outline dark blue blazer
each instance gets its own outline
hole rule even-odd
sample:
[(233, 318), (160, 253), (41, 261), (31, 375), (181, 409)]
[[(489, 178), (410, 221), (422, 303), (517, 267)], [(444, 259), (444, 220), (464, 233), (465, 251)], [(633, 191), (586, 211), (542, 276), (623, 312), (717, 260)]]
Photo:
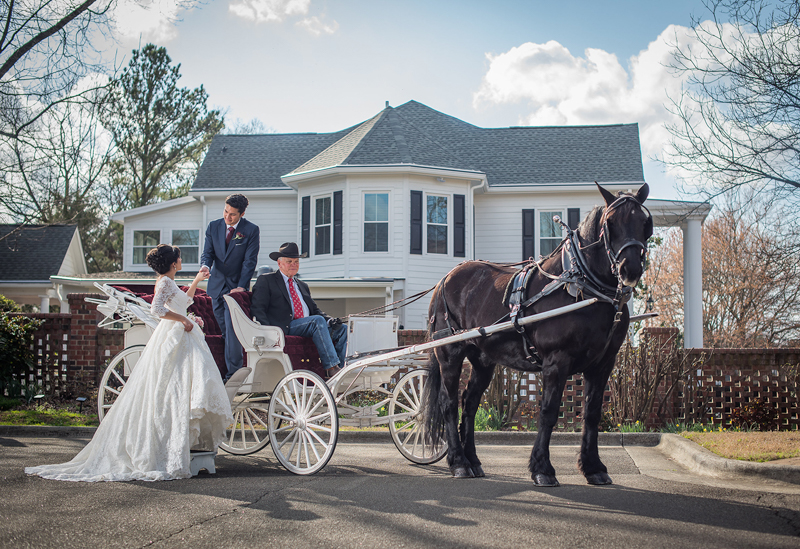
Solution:
[[(241, 287), (247, 291), (256, 268), (260, 246), (260, 232), (259, 227), (242, 217), (233, 238), (227, 248), (225, 242), (227, 227), (224, 219), (213, 220), (207, 227), (203, 252), (201, 258), (201, 263), (211, 268), (211, 274), (207, 286), (207, 293), (214, 298), (229, 292), (232, 288)], [(241, 238), (235, 237), (241, 234)]]
[[(251, 301), (251, 314), (263, 325), (279, 326), (287, 335), (289, 331), (289, 325), (293, 318), (293, 305), (281, 272), (277, 271), (259, 276), (254, 286)], [(305, 302), (309, 310), (309, 315), (319, 315), (326, 319), (330, 317), (321, 311), (311, 296), (309, 286), (298, 278), (294, 278), (300, 292), (300, 296)]]

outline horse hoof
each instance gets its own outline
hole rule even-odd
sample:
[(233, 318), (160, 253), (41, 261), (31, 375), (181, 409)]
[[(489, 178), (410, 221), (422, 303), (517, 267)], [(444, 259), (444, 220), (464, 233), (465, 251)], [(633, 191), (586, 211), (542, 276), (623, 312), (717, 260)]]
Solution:
[(540, 473), (535, 473), (531, 475), (534, 482), (534, 485), (538, 487), (559, 487), (560, 485), (555, 476), (548, 475)]
[(606, 473), (604, 472), (594, 473), (595, 474), (586, 475), (586, 479), (588, 484), (595, 485), (608, 485), (612, 484), (612, 478)]
[(485, 475), (484, 471), (480, 465), (472, 465), (471, 468), (474, 477), (478, 478), (485, 477)]
[(472, 471), (469, 467), (456, 467), (451, 470), (453, 478), (474, 478), (474, 475)]

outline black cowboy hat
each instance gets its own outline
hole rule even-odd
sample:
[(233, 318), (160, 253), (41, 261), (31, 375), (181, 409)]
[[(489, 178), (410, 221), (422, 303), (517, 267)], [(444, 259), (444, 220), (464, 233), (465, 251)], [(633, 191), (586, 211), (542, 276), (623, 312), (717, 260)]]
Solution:
[(287, 242), (282, 244), (277, 252), (272, 252), (269, 254), (269, 258), (276, 261), (279, 257), (294, 258), (301, 258), (306, 257), (307, 254), (300, 254), (297, 244), (293, 242)]

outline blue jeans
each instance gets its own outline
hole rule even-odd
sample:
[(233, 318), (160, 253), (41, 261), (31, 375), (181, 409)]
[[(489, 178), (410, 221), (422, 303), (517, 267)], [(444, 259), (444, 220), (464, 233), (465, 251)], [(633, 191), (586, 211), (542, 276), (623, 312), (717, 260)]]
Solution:
[(333, 329), (329, 329), (326, 319), (318, 314), (294, 320), (290, 322), (288, 335), (312, 338), (318, 350), (322, 364), (325, 370), (337, 365), (344, 367), (347, 342), (347, 325), (340, 325)]
[[(225, 357), (227, 368), (227, 374), (224, 379), (227, 381), (235, 371), (241, 368), (243, 364), (243, 349), (237, 338), (233, 329), (229, 310), (222, 294), (213, 299), (213, 306), (215, 318), (216, 318), (224, 341)], [(226, 289), (223, 293), (228, 293)]]

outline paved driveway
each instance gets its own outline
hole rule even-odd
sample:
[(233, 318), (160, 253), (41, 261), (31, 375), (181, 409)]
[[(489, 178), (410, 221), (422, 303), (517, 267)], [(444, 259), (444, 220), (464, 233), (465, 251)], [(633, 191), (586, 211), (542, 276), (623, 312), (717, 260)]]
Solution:
[(23, 466), (69, 460), (86, 442), (86, 438), (41, 438), (26, 436), (0, 438), (0, 547), (321, 547), (671, 547), (800, 547), (800, 486), (762, 481), (709, 479), (685, 471), (653, 447), (602, 447), (601, 454), (615, 483), (609, 487), (589, 487), (575, 469), (577, 446), (553, 446), (553, 459), (562, 487), (553, 489), (534, 489), (526, 469), (529, 446), (479, 445), (487, 478), (453, 481), (442, 462), (432, 466), (415, 466), (403, 459), (390, 442), (375, 444), (340, 443), (330, 464), (318, 474), (308, 477), (293, 476), (280, 467), (269, 448), (248, 457), (218, 456), (217, 473), (180, 481), (153, 483), (69, 483), (24, 476)]

